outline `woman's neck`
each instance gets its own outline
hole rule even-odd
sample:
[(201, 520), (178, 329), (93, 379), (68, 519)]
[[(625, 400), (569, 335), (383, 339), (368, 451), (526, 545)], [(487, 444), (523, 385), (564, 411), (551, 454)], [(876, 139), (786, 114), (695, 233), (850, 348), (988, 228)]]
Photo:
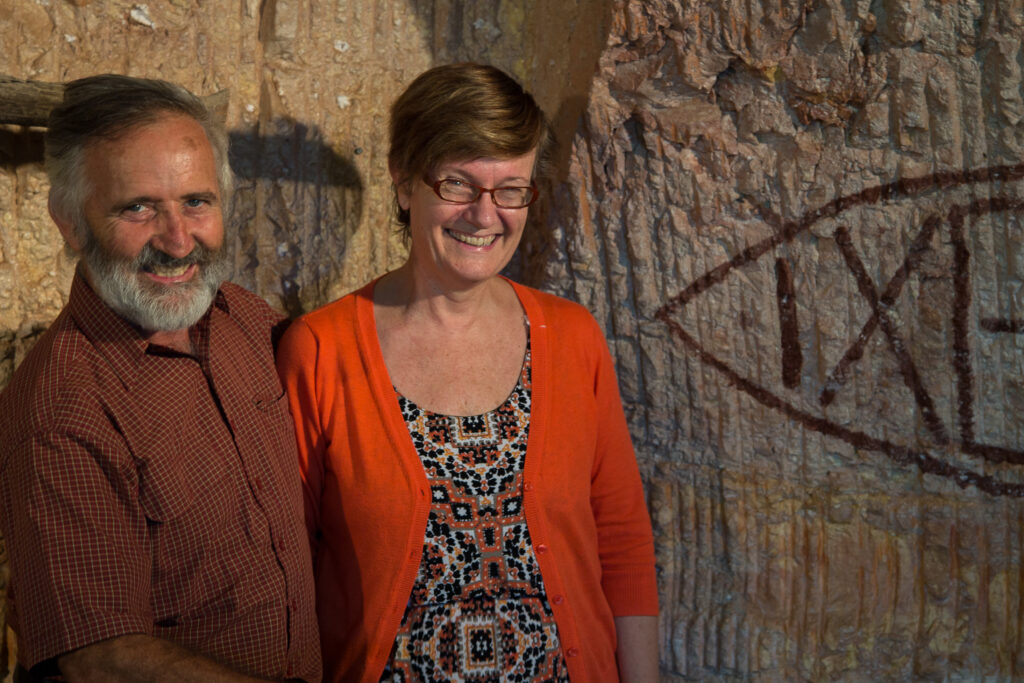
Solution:
[(490, 313), (502, 309), (501, 305), (512, 292), (507, 282), (497, 276), (481, 282), (471, 283), (457, 287), (418, 276), (411, 261), (407, 261), (402, 267), (385, 275), (376, 286), (374, 300), (378, 306), (397, 309), (406, 320), (417, 319), (447, 326), (460, 326), (479, 322)]

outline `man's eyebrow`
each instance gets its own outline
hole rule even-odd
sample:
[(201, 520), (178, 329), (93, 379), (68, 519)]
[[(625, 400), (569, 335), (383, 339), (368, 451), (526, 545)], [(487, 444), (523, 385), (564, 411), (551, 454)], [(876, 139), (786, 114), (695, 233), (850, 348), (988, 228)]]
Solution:
[(184, 200), (198, 199), (215, 203), (218, 199), (217, 193), (210, 191), (202, 191), (198, 192), (192, 192), (188, 193), (183, 196)]
[(147, 196), (136, 196), (120, 201), (115, 204), (115, 209), (121, 209), (138, 204), (154, 204), (160, 201), (153, 197)]

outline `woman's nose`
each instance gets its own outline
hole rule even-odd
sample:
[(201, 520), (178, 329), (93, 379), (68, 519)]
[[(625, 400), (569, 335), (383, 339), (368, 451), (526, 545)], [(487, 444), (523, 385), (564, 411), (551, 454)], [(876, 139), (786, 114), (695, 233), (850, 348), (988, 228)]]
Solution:
[(474, 224), (482, 227), (492, 225), (498, 220), (497, 207), (490, 192), (481, 192), (480, 196), (468, 207), (465, 218)]

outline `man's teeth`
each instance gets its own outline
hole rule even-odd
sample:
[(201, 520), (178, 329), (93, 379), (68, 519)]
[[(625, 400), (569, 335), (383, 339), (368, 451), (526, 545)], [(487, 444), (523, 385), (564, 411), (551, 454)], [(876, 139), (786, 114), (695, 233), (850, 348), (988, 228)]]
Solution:
[(180, 266), (164, 266), (153, 264), (150, 269), (155, 275), (162, 277), (177, 277), (185, 274), (191, 266), (193, 264), (188, 264)]
[(495, 239), (496, 235), (482, 236), (478, 237), (452, 230), (448, 232), (454, 239), (472, 246), (485, 246), (491, 243)]

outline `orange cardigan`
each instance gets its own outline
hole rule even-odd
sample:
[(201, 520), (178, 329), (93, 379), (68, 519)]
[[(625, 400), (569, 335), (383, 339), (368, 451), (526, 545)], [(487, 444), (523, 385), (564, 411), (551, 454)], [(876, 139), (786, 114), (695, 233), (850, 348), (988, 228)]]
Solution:
[[(299, 319), (289, 328), (278, 349), (278, 365), (296, 425), (305, 497), (305, 511), (313, 549), (325, 681), (376, 682), (388, 658), (419, 568), (430, 504), (428, 481), (401, 414), (377, 339), (370, 285)], [(614, 616), (658, 614), (652, 534), (641, 483), (621, 404), (611, 358), (599, 327), (583, 306), (512, 283), (529, 320), (532, 357), (532, 408), (524, 475), (524, 511), (572, 681), (617, 681)]]

